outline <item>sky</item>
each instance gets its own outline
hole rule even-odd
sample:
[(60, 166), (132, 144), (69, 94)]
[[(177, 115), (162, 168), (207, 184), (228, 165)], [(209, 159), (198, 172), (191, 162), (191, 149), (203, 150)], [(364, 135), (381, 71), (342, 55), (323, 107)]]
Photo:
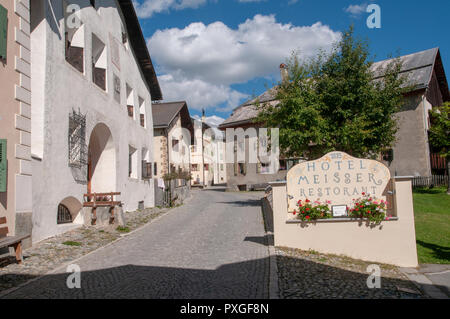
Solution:
[[(378, 61), (394, 56), (408, 54), (440, 46), (441, 56), (448, 75), (450, 71), (450, 49), (448, 15), (450, 11), (450, 1), (446, 0), (377, 0), (226, 0), (133, 0), (157, 74), (164, 98), (164, 102), (186, 100), (192, 117), (198, 117), (204, 109), (210, 123), (218, 124), (230, 115), (232, 110), (247, 100), (260, 94), (280, 81), (279, 64), (284, 63), (294, 50), (303, 58), (314, 56), (320, 49), (327, 50), (340, 38), (342, 32), (353, 24), (357, 36), (368, 40), (372, 61)], [(369, 28), (366, 21), (370, 14), (366, 10), (369, 4), (377, 4), (381, 11), (381, 28)]]

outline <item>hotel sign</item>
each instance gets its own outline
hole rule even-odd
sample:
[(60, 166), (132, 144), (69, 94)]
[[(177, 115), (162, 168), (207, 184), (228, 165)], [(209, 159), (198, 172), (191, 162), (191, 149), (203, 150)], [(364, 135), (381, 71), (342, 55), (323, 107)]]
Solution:
[(287, 176), (288, 212), (295, 210), (298, 200), (308, 199), (312, 201), (318, 200), (323, 201), (331, 201), (330, 205), (351, 205), (353, 199), (361, 197), (363, 192), (377, 199), (382, 199), (386, 200), (386, 187), (390, 179), (390, 173), (388, 168), (380, 162), (373, 160), (355, 158), (343, 152), (331, 152), (317, 160), (311, 161), (298, 164), (289, 170)]

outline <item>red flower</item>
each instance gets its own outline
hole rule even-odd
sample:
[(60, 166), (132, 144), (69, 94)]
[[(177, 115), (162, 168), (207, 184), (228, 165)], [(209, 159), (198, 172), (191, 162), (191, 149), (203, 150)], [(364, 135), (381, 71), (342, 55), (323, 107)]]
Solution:
[(369, 209), (368, 214), (371, 214), (371, 211)]
[(296, 215), (296, 211), (294, 209), (293, 214), (294, 215)]
[(365, 192), (362, 192), (363, 197), (365, 194)]
[(307, 199), (306, 198), (305, 202), (308, 203), (311, 201)]
[(311, 208), (306, 208), (306, 211), (309, 211), (310, 209)]
[(310, 219), (310, 216), (308, 215), (304, 218), (309, 219)]
[(355, 211), (359, 211), (358, 207), (357, 209), (356, 207)]

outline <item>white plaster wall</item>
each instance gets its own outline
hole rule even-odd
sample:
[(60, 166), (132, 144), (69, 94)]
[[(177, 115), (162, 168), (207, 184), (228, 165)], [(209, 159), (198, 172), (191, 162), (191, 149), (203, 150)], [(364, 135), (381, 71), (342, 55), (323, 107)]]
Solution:
[[(115, 150), (116, 172), (115, 189), (109, 190), (121, 192), (120, 200), (124, 203), (124, 210), (129, 211), (137, 209), (139, 201), (144, 201), (144, 207), (154, 207), (154, 188), (153, 181), (142, 181), (141, 165), (138, 165), (138, 179), (129, 179), (128, 174), (128, 146), (132, 145), (139, 150), (144, 147), (149, 150), (149, 159), (153, 161), (153, 131), (140, 126), (138, 120), (128, 117), (126, 106), (126, 83), (133, 87), (134, 101), (138, 100), (138, 95), (144, 99), (146, 108), (151, 106), (151, 96), (131, 50), (127, 50), (121, 43), (122, 21), (115, 1), (98, 1), (100, 7), (97, 11), (89, 5), (89, 1), (70, 1), (78, 4), (82, 7), (81, 14), (85, 31), (84, 74), (80, 73), (65, 61), (64, 39), (64, 27), (61, 1), (45, 2), (45, 19), (36, 34), (32, 33), (33, 44), (38, 42), (45, 47), (39, 50), (32, 68), (36, 77), (32, 84), (37, 92), (42, 90), (44, 98), (40, 97), (38, 104), (43, 109), (40, 116), (33, 117), (34, 127), (43, 129), (42, 134), (38, 133), (33, 136), (33, 142), (38, 146), (42, 144), (41, 160), (35, 159), (33, 168), (38, 171), (40, 177), (33, 180), (33, 243), (67, 230), (68, 226), (56, 225), (57, 206), (64, 199), (71, 196), (82, 202), (82, 195), (87, 191), (87, 186), (76, 182), (68, 165), (68, 136), (69, 114), (73, 109), (78, 110), (87, 115), (86, 142), (88, 144), (93, 128), (101, 122), (111, 130)], [(90, 60), (92, 47), (92, 32), (107, 45), (107, 93), (92, 83), (92, 72)], [(110, 34), (119, 40), (120, 70), (111, 63)], [(117, 103), (114, 99), (112, 90), (113, 84), (113, 73), (121, 78), (121, 104)], [(153, 128), (152, 110), (146, 109), (146, 126)], [(140, 163), (141, 152), (138, 153)], [(56, 23), (53, 17), (55, 13)]]

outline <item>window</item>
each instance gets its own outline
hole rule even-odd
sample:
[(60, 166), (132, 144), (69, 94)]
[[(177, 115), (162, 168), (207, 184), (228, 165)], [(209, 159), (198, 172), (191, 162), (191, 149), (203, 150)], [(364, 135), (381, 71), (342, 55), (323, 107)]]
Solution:
[(72, 12), (67, 12), (67, 5), (65, 2), (65, 8), (64, 12), (65, 16), (65, 58), (67, 62), (80, 72), (84, 74), (84, 50), (85, 46), (84, 31), (84, 25), (81, 21), (73, 26), (75, 24), (73, 22), (69, 23), (73, 18), (69, 17), (74, 13)]
[(106, 47), (104, 43), (94, 34), (92, 34), (92, 71), (93, 81), (97, 86), (106, 91), (106, 78), (107, 62)]
[(138, 153), (135, 147), (129, 146), (129, 177), (137, 179), (137, 160), (138, 162), (137, 153)]
[(154, 169), (154, 174), (156, 177), (157, 173), (157, 163), (155, 162), (153, 167)]
[(126, 86), (127, 102), (127, 112), (129, 117), (133, 118), (134, 114), (134, 93), (132, 88), (127, 84)]
[(224, 167), (223, 168), (223, 164), (220, 164), (220, 170), (223, 171)]
[(145, 110), (145, 102), (140, 96), (138, 99), (139, 103), (140, 119), (140, 124), (142, 127), (146, 127)]
[(7, 9), (0, 5), (0, 59), (4, 61), (6, 60), (7, 56), (7, 32), (8, 20), (7, 16), (8, 12)]
[(246, 167), (245, 163), (238, 163), (238, 168), (239, 174), (244, 175), (246, 174)]
[(174, 152), (178, 152), (179, 150), (179, 140), (173, 139), (172, 140), (172, 148)]
[(150, 179), (152, 176), (152, 164), (149, 160), (149, 151), (145, 148), (143, 148), (142, 151), (142, 179)]
[(204, 169), (205, 171), (209, 171), (209, 164), (204, 164)]
[(71, 215), (69, 210), (65, 205), (61, 204), (59, 204), (58, 207), (57, 220), (57, 224), (61, 224), (70, 223), (72, 222), (72, 215)]
[(191, 170), (194, 171), (198, 171), (198, 164), (191, 164)]

